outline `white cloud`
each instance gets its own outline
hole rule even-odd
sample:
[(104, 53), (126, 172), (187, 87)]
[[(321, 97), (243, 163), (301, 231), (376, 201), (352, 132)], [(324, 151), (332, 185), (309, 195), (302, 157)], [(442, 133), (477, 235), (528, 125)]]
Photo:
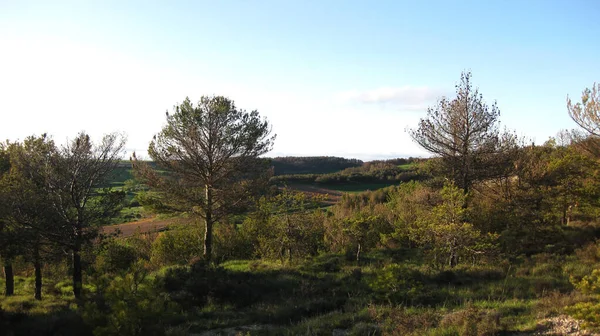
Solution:
[(429, 87), (421, 86), (404, 86), (400, 87), (383, 87), (375, 89), (362, 91), (354, 90), (340, 93), (335, 96), (337, 102), (348, 103), (371, 104), (382, 105), (391, 105), (392, 107), (407, 111), (415, 111), (424, 110), (442, 96), (442, 91)]

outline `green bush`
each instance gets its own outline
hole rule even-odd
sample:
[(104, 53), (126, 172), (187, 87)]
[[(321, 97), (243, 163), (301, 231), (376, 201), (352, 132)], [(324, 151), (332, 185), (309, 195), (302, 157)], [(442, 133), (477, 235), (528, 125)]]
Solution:
[(159, 291), (154, 281), (147, 277), (147, 273), (142, 262), (138, 262), (133, 265), (128, 273), (123, 276), (118, 276), (109, 281), (104, 288), (99, 289), (96, 296), (83, 307), (83, 317), (86, 323), (94, 327), (94, 336), (123, 335), (164, 335), (164, 330), (179, 312), (177, 305), (169, 300), (167, 296)]
[(175, 228), (165, 232), (160, 233), (152, 245), (151, 259), (155, 264), (164, 265), (170, 265), (177, 264), (182, 265), (191, 263), (191, 261), (203, 254), (203, 236), (201, 228), (197, 226), (186, 226), (179, 228)]
[(252, 240), (247, 236), (245, 231), (237, 228), (234, 224), (219, 224), (214, 228), (213, 239), (213, 250), (214, 260), (221, 262), (236, 259), (252, 259), (254, 247), (252, 245)]
[(590, 275), (585, 276), (579, 281), (572, 276), (570, 280), (577, 289), (583, 293), (591, 296), (595, 300), (592, 302), (581, 302), (566, 308), (567, 312), (573, 317), (585, 321), (584, 326), (590, 329), (596, 330), (600, 330), (600, 269), (594, 269)]
[(381, 297), (392, 303), (410, 302), (423, 290), (422, 277), (419, 271), (404, 264), (390, 264), (375, 272), (375, 278), (368, 285)]
[(127, 271), (130, 267), (138, 258), (138, 253), (134, 247), (127, 245), (123, 241), (112, 240), (105, 244), (99, 253), (96, 259), (95, 268), (99, 273), (115, 273)]

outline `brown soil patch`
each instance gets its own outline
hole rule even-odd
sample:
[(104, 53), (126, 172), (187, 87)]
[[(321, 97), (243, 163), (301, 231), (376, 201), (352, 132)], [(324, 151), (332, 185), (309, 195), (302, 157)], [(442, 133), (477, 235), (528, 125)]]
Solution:
[(108, 234), (120, 231), (122, 237), (126, 237), (134, 235), (139, 230), (140, 233), (147, 233), (163, 231), (169, 225), (180, 223), (188, 222), (189, 220), (179, 218), (159, 219), (155, 217), (147, 218), (138, 221), (114, 225), (108, 226), (103, 227), (103, 232)]
[(300, 191), (310, 196), (325, 196), (325, 203), (328, 205), (332, 205), (340, 201), (343, 194), (343, 192), (336, 190), (328, 189), (312, 185), (300, 184), (289, 184), (288, 187), (290, 189)]

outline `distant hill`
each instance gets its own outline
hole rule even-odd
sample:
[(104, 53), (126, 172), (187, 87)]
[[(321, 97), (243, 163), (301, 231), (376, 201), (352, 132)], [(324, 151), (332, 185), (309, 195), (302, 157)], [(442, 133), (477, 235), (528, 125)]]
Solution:
[(274, 175), (314, 174), (327, 174), (353, 167), (358, 167), (363, 165), (363, 161), (356, 159), (348, 159), (340, 157), (326, 156), (302, 157), (295, 157), (289, 156), (287, 157), (279, 157), (271, 158), (274, 171)]

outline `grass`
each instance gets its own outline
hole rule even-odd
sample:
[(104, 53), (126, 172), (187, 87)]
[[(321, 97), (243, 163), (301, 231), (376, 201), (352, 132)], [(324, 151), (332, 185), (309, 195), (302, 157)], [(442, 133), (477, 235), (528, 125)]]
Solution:
[(398, 168), (405, 171), (414, 170), (418, 165), (418, 163), (408, 163), (410, 164), (398, 165)]
[(136, 206), (134, 207), (124, 207), (119, 213), (119, 215), (112, 220), (111, 224), (119, 224), (137, 221), (147, 216), (147, 213), (142, 206)]
[[(330, 185), (326, 185), (327, 189), (351, 193), (358, 193), (370, 190), (372, 191), (387, 187), (396, 183), (347, 183), (349, 184)], [(317, 183), (313, 185), (318, 185)]]
[[(337, 328), (356, 335), (369, 334), (423, 335), (464, 334), (466, 328), (474, 328), (482, 333), (486, 330), (497, 332), (531, 332), (540, 318), (561, 313), (564, 306), (580, 299), (570, 294), (571, 289), (564, 276), (551, 282), (543, 274), (520, 276), (514, 270), (507, 274), (503, 268), (496, 266), (458, 267), (452, 270), (439, 270), (418, 264), (422, 261), (412, 259), (401, 261), (402, 272), (395, 279), (409, 285), (396, 295), (390, 295), (390, 289), (373, 285), (383, 270), (382, 266), (399, 262), (398, 256), (374, 253), (365, 257), (365, 263), (359, 265), (340, 255), (326, 255), (295, 265), (286, 265), (276, 262), (241, 260), (225, 262), (218, 270), (202, 270), (199, 274), (190, 269), (184, 270), (185, 283), (194, 288), (204, 288), (208, 278), (219, 278), (220, 282), (211, 294), (212, 298), (194, 318), (192, 332), (209, 329), (220, 329), (252, 324), (264, 325), (271, 332), (284, 335), (305, 334), (315, 335), (330, 334)], [(533, 263), (527, 266), (540, 268), (540, 264)]]
[[(188, 334), (237, 327), (242, 334), (315, 335), (328, 334), (342, 330), (351, 335), (479, 335), (534, 331), (540, 319), (563, 313), (565, 306), (586, 300), (584, 296), (574, 293), (567, 274), (561, 270), (565, 259), (540, 256), (525, 257), (511, 265), (499, 263), (484, 265), (460, 265), (452, 269), (438, 269), (426, 264), (419, 253), (409, 253), (405, 250), (387, 251), (366, 252), (360, 264), (339, 254), (327, 254), (291, 264), (265, 260), (232, 260), (215, 267), (201, 265), (164, 267), (153, 272), (149, 278), (159, 287), (158, 291), (171, 298), (181, 309), (176, 327), (184, 328)], [(47, 282), (44, 301), (33, 301), (33, 279), (29, 277), (17, 277), (17, 296), (0, 299), (0, 307), (13, 321), (16, 316), (28, 316), (22, 321), (43, 321), (40, 325), (50, 328), (67, 320), (76, 325), (79, 312), (74, 308), (68, 280)], [(257, 326), (254, 330), (239, 328), (251, 325)], [(94, 291), (93, 287), (87, 285), (87, 291)]]

